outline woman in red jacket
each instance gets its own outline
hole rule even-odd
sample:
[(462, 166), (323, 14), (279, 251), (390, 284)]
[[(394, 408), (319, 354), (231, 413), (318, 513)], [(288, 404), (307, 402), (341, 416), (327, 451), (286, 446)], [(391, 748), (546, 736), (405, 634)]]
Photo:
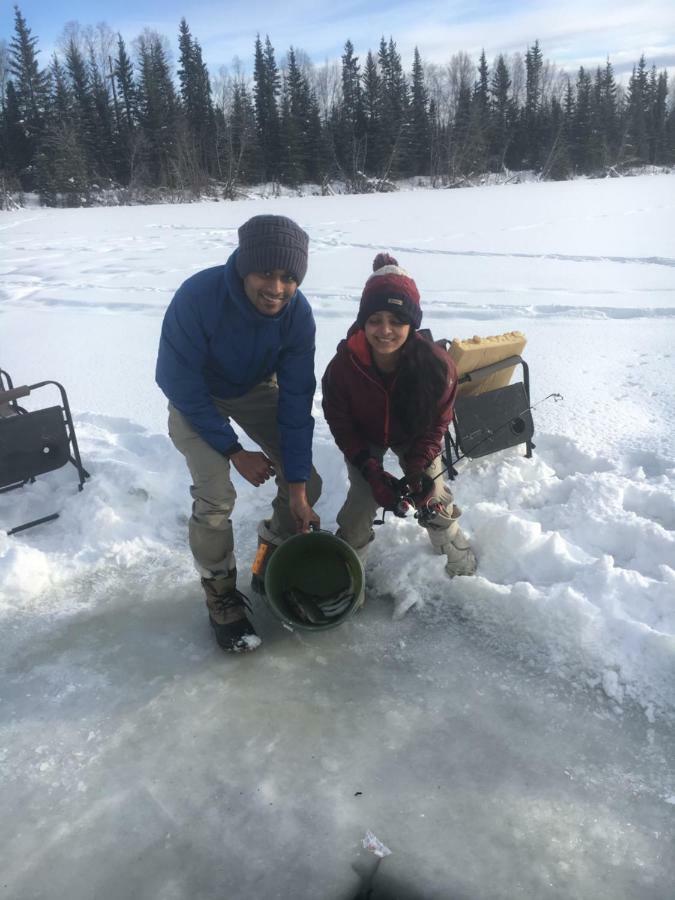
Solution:
[(381, 252), (374, 260), (373, 271), (363, 290), (358, 317), (323, 376), (323, 410), (332, 433), (346, 460), (350, 485), (346, 500), (337, 517), (339, 535), (364, 558), (374, 534), (372, 524), (377, 508), (400, 511), (401, 482), (383, 469), (383, 454), (391, 448), (401, 464), (411, 499), (437, 553), (447, 556), (446, 570), (449, 576), (474, 574), (477, 561), (456, 521), (459, 512), (442, 477), (441, 444), (452, 415), (458, 380), (454, 363), (446, 352), (417, 333), (422, 317), (419, 294), (415, 282), (393, 257)]

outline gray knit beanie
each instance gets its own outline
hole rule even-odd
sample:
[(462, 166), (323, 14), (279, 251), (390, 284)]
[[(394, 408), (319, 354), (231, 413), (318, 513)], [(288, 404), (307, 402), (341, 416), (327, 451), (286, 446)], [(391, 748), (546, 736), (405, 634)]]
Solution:
[(309, 236), (294, 221), (284, 216), (272, 215), (258, 215), (248, 220), (238, 229), (239, 247), (236, 259), (237, 272), (242, 279), (252, 272), (264, 272), (279, 269), (285, 270), (295, 276), (298, 284), (304, 279), (308, 264), (308, 250)]

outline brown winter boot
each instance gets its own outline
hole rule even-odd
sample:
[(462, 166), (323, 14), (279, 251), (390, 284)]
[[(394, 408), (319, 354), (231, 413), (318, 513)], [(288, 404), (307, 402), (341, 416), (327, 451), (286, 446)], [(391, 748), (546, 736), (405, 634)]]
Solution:
[(251, 588), (261, 595), (265, 596), (265, 574), (267, 566), (272, 554), (278, 545), (259, 535), (257, 552), (252, 565)]
[(214, 630), (217, 642), (223, 650), (234, 652), (246, 652), (254, 650), (260, 645), (261, 641), (246, 614), (251, 611), (247, 598), (236, 589), (236, 569), (226, 575), (200, 579), (205, 593), (210, 622)]

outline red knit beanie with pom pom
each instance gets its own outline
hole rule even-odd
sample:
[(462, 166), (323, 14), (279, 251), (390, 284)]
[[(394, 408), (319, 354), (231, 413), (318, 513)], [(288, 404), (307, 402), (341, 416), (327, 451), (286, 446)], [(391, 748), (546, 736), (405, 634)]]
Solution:
[(378, 253), (373, 262), (373, 274), (368, 278), (362, 294), (357, 320), (357, 324), (363, 328), (367, 319), (374, 313), (380, 311), (389, 311), (415, 328), (419, 328), (422, 318), (422, 312), (420, 306), (420, 296), (415, 282), (407, 272), (399, 266), (397, 260), (387, 253)]

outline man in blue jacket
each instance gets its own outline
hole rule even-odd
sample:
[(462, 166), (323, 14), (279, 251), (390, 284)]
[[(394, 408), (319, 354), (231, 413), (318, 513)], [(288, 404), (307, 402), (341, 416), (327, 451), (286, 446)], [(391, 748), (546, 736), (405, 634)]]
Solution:
[[(189, 526), (189, 544), (204, 587), (209, 615), (219, 645), (227, 651), (253, 650), (261, 643), (245, 612), (250, 611), (246, 598), (236, 587), (236, 565), (231, 517), (236, 495), (231, 479), (231, 464), (246, 481), (257, 487), (274, 476), (278, 487), (271, 518), (258, 525), (259, 548), (256, 560), (259, 586), (269, 552), (297, 531), (306, 531), (319, 520), (312, 507), (320, 495), (321, 481), (312, 464), (315, 327), (310, 305), (298, 288), (307, 271), (309, 237), (294, 221), (282, 216), (260, 214), (239, 227), (239, 246), (225, 264), (198, 272), (180, 286), (166, 312), (162, 328), (155, 380), (169, 400), (169, 434), (175, 446), (185, 457), (192, 479), (193, 508)], [(230, 421), (234, 422), (261, 448), (258, 452), (243, 450)]]

